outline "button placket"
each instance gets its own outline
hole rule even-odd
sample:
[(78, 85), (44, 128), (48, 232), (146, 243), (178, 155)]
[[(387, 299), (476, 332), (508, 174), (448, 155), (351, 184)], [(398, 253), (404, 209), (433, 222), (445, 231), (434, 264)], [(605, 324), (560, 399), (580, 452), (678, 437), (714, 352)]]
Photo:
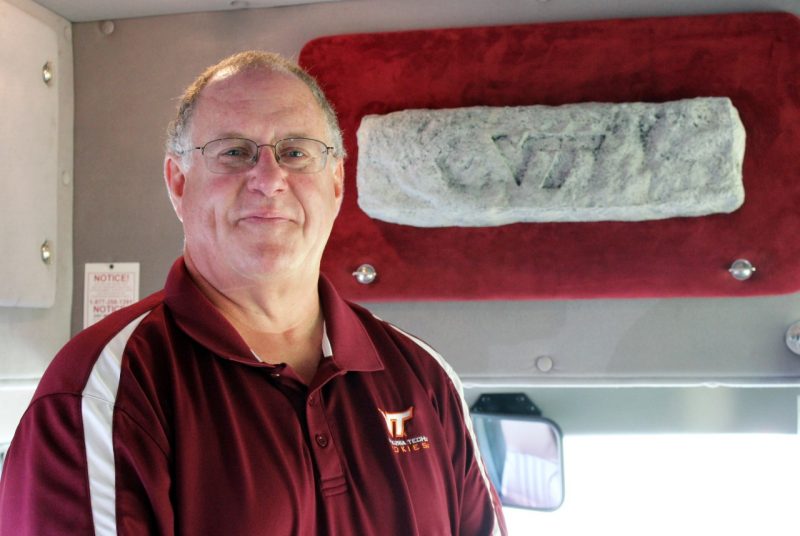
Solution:
[(325, 412), (325, 406), (321, 391), (318, 389), (309, 393), (306, 403), (306, 413), (308, 429), (312, 447), (311, 452), (320, 475), (322, 491), (327, 494), (331, 492), (339, 493), (346, 490), (346, 482), (338, 451), (329, 427)]
[(322, 402), (321, 394), (318, 390), (310, 393), (307, 398), (307, 406), (306, 410), (309, 432), (313, 437), (314, 442), (321, 448), (326, 448), (330, 443), (330, 435), (327, 424), (327, 420), (324, 413), (324, 406)]

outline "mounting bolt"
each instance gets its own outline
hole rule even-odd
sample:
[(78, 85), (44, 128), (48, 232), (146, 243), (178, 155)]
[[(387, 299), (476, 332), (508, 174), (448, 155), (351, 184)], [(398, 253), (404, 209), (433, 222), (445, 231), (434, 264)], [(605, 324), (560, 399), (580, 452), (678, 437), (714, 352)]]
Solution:
[(48, 240), (45, 240), (42, 244), (40, 248), (41, 259), (44, 264), (48, 265), (52, 263), (52, 248)]
[(45, 84), (49, 86), (53, 79), (54, 75), (52, 63), (48, 61), (42, 67), (42, 79)]
[(730, 274), (737, 280), (742, 281), (749, 279), (755, 273), (756, 269), (747, 259), (738, 259), (734, 261), (729, 269)]
[(789, 350), (796, 354), (800, 355), (800, 322), (796, 322), (787, 329), (785, 336), (785, 342)]
[(372, 265), (368, 264), (361, 264), (352, 274), (358, 283), (366, 285), (374, 282), (377, 277), (377, 273), (375, 269)]

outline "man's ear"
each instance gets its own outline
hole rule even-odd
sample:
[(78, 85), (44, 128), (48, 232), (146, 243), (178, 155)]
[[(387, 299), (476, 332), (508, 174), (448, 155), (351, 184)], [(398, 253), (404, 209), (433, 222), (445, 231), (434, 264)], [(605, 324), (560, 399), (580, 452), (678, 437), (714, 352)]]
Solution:
[(341, 158), (336, 161), (336, 167), (334, 173), (334, 191), (337, 207), (337, 215), (342, 205), (344, 190), (344, 159)]
[(182, 164), (179, 157), (171, 154), (167, 154), (164, 161), (164, 177), (169, 197), (178, 219), (183, 222), (182, 203), (186, 179), (182, 168)]

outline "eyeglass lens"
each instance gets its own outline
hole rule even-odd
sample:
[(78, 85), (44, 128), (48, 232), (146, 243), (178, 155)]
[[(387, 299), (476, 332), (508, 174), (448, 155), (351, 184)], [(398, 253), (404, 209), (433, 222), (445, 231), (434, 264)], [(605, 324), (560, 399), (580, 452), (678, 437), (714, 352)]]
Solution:
[(306, 138), (291, 138), (280, 140), (273, 145), (267, 144), (259, 146), (252, 140), (240, 138), (225, 138), (208, 142), (202, 149), (206, 165), (209, 170), (216, 173), (234, 173), (253, 167), (257, 163), (259, 147), (265, 147), (273, 153), (278, 164), (283, 168), (302, 173), (312, 173), (320, 171), (325, 165), (328, 150), (326, 145), (320, 141)]

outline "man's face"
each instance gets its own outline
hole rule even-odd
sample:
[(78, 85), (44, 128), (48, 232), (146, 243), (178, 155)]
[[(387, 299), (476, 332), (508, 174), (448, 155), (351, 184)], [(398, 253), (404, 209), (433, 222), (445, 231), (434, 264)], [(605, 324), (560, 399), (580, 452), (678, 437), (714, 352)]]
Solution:
[[(169, 155), (164, 165), (169, 193), (178, 216), (183, 223), (187, 259), (200, 274), (220, 291), (230, 290), (269, 279), (316, 277), (323, 250), (342, 200), (343, 184), (343, 169), (341, 160), (329, 155), (324, 169), (316, 173), (304, 174), (285, 170), (277, 164), (270, 147), (263, 147), (256, 167), (234, 174), (217, 174), (207, 170), (200, 150), (192, 151), (185, 164)], [(332, 144), (323, 113), (307, 87), (293, 76), (282, 73), (245, 72), (212, 81), (200, 94), (190, 126), (192, 146), (202, 146), (215, 139), (231, 137), (249, 138), (259, 144), (272, 144), (287, 137), (308, 137)]]

